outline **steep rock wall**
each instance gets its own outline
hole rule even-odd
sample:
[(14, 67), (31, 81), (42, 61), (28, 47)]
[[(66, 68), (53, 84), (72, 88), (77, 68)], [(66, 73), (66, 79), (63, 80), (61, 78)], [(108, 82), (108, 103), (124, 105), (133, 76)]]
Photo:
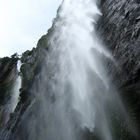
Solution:
[(8, 105), (12, 95), (13, 91), (13, 87), (14, 87), (18, 72), (17, 69), (17, 65), (18, 57), (17, 59), (14, 55), (12, 58), (7, 57), (3, 58), (0, 59), (0, 129), (2, 126), (3, 128), (6, 122), (7, 122), (7, 117), (8, 119), (10, 114)]
[(120, 94), (122, 97), (127, 106), (133, 120), (135, 120), (137, 127), (140, 128), (140, 1), (138, 0), (102, 0), (100, 6), (103, 14), (99, 21), (98, 25), (97, 26), (97, 30), (104, 43), (105, 43), (107, 48), (112, 54), (115, 60), (116, 64), (115, 66), (110, 63), (108, 63), (109, 75), (111, 75), (113, 83), (114, 83), (119, 90)]

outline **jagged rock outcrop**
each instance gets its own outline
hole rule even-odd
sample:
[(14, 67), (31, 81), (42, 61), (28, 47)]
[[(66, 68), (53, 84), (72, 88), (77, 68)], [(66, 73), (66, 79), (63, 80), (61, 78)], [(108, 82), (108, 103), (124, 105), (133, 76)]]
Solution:
[(115, 60), (116, 64), (117, 65), (113, 65), (110, 63), (108, 64), (109, 74), (110, 74), (120, 93), (124, 101), (128, 107), (129, 113), (130, 113), (133, 120), (135, 120), (136, 124), (139, 129), (138, 131), (140, 132), (140, 1), (138, 0), (102, 0), (101, 3), (100, 7), (103, 14), (99, 21), (98, 25), (97, 26), (97, 30), (104, 43), (105, 43), (107, 48), (112, 54)]
[(1, 130), (0, 140), (25, 140), (30, 139), (28, 133), (30, 133), (31, 129), (30, 128), (31, 126), (28, 128), (28, 123), (30, 123), (30, 118), (31, 120), (34, 116), (36, 114), (34, 110), (37, 109), (38, 105), (38, 103), (34, 97), (35, 87), (38, 87), (38, 83), (40, 79), (39, 77), (42, 66), (45, 60), (47, 49), (48, 51), (47, 42), (47, 37), (45, 34), (39, 41), (37, 45), (37, 48), (33, 48), (31, 51), (27, 51), (24, 53), (23, 53), (21, 58), (20, 58), (22, 65), (21, 64), (20, 74), (22, 78), (22, 86), (20, 90), (20, 100), (17, 106), (15, 112), (9, 117), (11, 117), (9, 121), (2, 131)]

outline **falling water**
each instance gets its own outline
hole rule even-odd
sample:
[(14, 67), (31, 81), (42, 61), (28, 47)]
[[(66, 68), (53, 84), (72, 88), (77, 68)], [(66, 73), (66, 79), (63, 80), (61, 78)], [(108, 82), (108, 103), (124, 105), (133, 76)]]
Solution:
[[(95, 110), (91, 100), (92, 97), (95, 96), (93, 92), (95, 84), (91, 85), (89, 81), (90, 73), (89, 71), (93, 71), (93, 73), (99, 77), (100, 77), (103, 82), (106, 82), (101, 72), (102, 70), (99, 69), (98, 65), (101, 65), (97, 62), (99, 58), (95, 58), (92, 52), (92, 49), (98, 52), (99, 52), (103, 51), (100, 44), (98, 42), (94, 33), (95, 32), (93, 24), (97, 23), (96, 22), (95, 16), (99, 15), (101, 14), (96, 5), (95, 1), (89, 0), (91, 1), (79, 0), (75, 1), (69, 0), (67, 0), (63, 2), (61, 13), (60, 11), (59, 15), (61, 20), (57, 24), (56, 22), (56, 27), (61, 25), (60, 31), (55, 33), (51, 40), (52, 40), (52, 43), (56, 43), (53, 39), (53, 37), (58, 36), (59, 32), (61, 32), (61, 36), (58, 38), (57, 47), (61, 54), (61, 56), (59, 56), (60, 73), (60, 77), (64, 77), (63, 79), (61, 88), (64, 89), (65, 84), (66, 80), (70, 85), (72, 92), (71, 91), (72, 104), (72, 108), (80, 115), (78, 116), (80, 123), (81, 127), (83, 128), (87, 127), (88, 128), (92, 131), (93, 130), (95, 126), (94, 122), (95, 116)], [(63, 94), (67, 94), (67, 92), (62, 91)], [(57, 46), (54, 44), (52, 44), (52, 46)]]
[[(19, 101), (19, 97), (21, 85), (21, 80), (22, 82), (21, 78), (22, 77), (18, 74), (17, 77), (15, 85), (13, 89), (13, 94), (12, 95), (10, 103), (11, 101), (11, 109), (13, 113)], [(21, 63), (19, 60), (17, 66), (18, 73), (20, 72)]]

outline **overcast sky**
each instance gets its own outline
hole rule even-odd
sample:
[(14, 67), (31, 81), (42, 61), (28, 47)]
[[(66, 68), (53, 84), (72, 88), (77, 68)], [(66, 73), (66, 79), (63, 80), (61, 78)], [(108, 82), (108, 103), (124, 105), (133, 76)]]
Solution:
[(36, 46), (38, 40), (42, 35), (47, 33), (48, 27), (49, 29), (52, 23), (52, 19), (56, 16), (56, 12), (62, 0), (0, 0), (0, 57), (7, 56), (9, 56), (16, 52), (20, 54), (26, 50), (29, 50)]

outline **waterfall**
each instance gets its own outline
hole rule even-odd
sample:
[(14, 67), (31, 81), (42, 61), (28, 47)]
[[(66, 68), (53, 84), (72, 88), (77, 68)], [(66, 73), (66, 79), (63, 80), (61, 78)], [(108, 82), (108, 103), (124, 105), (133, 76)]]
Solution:
[[(95, 30), (95, 25), (99, 15), (101, 17), (101, 13), (98, 8), (95, 0), (64, 0), (58, 11), (57, 17), (54, 21), (51, 34), (48, 34), (48, 40), (47, 44), (49, 47), (49, 51), (46, 56), (46, 61), (43, 67), (40, 77), (38, 77), (38, 81), (35, 85), (34, 91), (36, 99), (40, 107), (37, 111), (36, 115), (34, 115), (34, 119), (30, 119), (28, 125), (28, 129), (30, 134), (29, 139), (46, 140), (71, 140), (84, 139), (83, 133), (87, 130), (91, 133), (97, 133), (102, 140), (113, 140), (112, 135), (109, 114), (113, 107), (116, 113), (117, 108), (121, 112), (125, 112), (117, 95), (109, 82), (109, 78), (107, 77), (105, 68), (102, 59), (105, 58), (112, 59), (111, 55), (104, 48), (102, 44), (99, 40)], [(35, 134), (37, 130), (38, 134)]]
[[(96, 2), (91, 0), (87, 1), (83, 0), (78, 0), (74, 1), (70, 0), (67, 0), (63, 2), (61, 11), (59, 15), (60, 20), (54, 25), (60, 30), (55, 32), (51, 39), (51, 43), (52, 47), (55, 47), (53, 53), (56, 53), (56, 49), (59, 56), (58, 61), (60, 69), (59, 73), (58, 73), (56, 78), (63, 78), (61, 85), (62, 90), (64, 90), (66, 81), (68, 82), (71, 90), (71, 100), (72, 108), (80, 115), (78, 116), (80, 123), (81, 127), (83, 128), (87, 127), (92, 131), (94, 128), (95, 115), (96, 111), (93, 104), (96, 97), (96, 91), (94, 92), (95, 88), (98, 88), (94, 82), (91, 86), (90, 77), (90, 70), (95, 76), (100, 78), (102, 82), (106, 83), (107, 81), (103, 77), (102, 69), (99, 68), (100, 62), (99, 58), (94, 57), (94, 51), (106, 54), (102, 47), (99, 43), (95, 34), (95, 30), (93, 25), (96, 23), (96, 16), (101, 15), (101, 14), (96, 5)], [(63, 95), (68, 93), (66, 91), (62, 91)], [(56, 36), (58, 41), (55, 41)], [(92, 97), (94, 100), (90, 101)], [(96, 81), (94, 76), (94, 80)]]
[[(17, 76), (17, 77), (14, 88), (13, 89), (13, 93), (11, 99), (10, 103), (11, 101), (11, 109), (13, 113), (19, 101), (19, 97), (21, 85), (21, 76), (18, 74)], [(18, 73), (20, 72), (21, 63), (19, 60), (17, 66)]]
[(10, 114), (14, 112), (17, 105), (19, 101), (19, 97), (20, 91), (19, 91), (21, 87), (21, 78), (18, 73), (19, 73), (21, 64), (20, 65), (20, 61), (18, 61), (17, 66), (17, 71), (15, 75), (15, 80), (13, 84), (12, 90), (10, 92), (11, 94), (9, 100), (5, 106), (4, 109), (5, 110), (4, 117), (4, 125), (7, 125), (5, 124), (9, 121), (10, 115)]

